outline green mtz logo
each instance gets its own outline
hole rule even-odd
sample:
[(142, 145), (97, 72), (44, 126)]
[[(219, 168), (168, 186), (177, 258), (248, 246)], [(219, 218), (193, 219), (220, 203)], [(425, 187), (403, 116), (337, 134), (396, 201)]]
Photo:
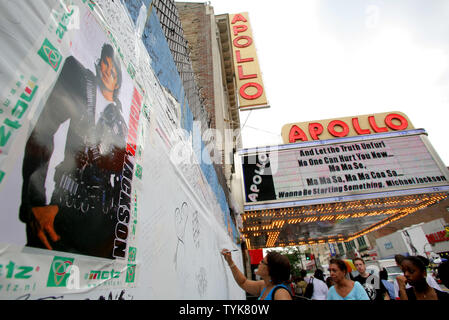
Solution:
[(47, 287), (67, 287), (67, 281), (70, 275), (70, 270), (75, 258), (71, 258), (55, 256), (51, 265), (51, 266), (47, 283)]
[(135, 281), (136, 265), (134, 264), (128, 264), (126, 278), (126, 283), (133, 283)]
[(57, 72), (60, 66), (62, 60), (62, 56), (58, 50), (51, 43), (48, 39), (45, 39), (43, 44), (38, 52), (39, 56), (46, 62)]
[(136, 261), (136, 257), (137, 249), (134, 247), (129, 247), (128, 261), (130, 262), (134, 262)]

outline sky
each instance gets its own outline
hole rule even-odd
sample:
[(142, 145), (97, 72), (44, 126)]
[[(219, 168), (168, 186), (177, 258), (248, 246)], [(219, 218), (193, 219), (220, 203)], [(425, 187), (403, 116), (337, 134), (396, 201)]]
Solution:
[(407, 115), (415, 128), (425, 128), (430, 141), (445, 165), (449, 166), (449, 149), (446, 144), (449, 110), (449, 0), (302, 0), (298, 1), (286, 0), (279, 2), (263, 0), (211, 0), (215, 14), (248, 12), (265, 88), (270, 108), (240, 112), (244, 148), (282, 144), (281, 129), (284, 124), (385, 112), (400, 111)]

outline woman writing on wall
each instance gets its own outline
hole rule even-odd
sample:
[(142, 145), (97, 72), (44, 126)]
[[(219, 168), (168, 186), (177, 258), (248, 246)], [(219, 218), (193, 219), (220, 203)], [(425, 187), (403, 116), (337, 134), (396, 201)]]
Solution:
[(286, 284), (290, 277), (290, 264), (288, 258), (276, 252), (269, 252), (261, 261), (256, 272), (263, 280), (258, 281), (248, 280), (238, 268), (232, 260), (231, 252), (224, 248), (221, 252), (229, 266), (236, 282), (240, 287), (248, 293), (254, 296), (258, 296), (260, 300), (292, 300), (292, 298), (287, 285)]

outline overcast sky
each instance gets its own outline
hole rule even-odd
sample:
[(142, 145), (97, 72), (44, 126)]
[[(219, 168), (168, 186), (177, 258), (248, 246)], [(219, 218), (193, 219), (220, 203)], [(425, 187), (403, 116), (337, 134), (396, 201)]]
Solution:
[(449, 124), (449, 0), (299, 0), (270, 1), (264, 0), (211, 0), (215, 14), (248, 12), (268, 100), (272, 108), (240, 112), (241, 124), (246, 123), (242, 133), (244, 147), (282, 144), (281, 129), (284, 124), (392, 111), (403, 111), (416, 128), (423, 128), (427, 131), (431, 142), (445, 164), (449, 166), (449, 150), (447, 143)]

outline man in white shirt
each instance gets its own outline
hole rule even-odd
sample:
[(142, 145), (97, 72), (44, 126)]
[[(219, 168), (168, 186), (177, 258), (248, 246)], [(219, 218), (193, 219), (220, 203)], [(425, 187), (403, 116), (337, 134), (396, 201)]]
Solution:
[(324, 275), (322, 270), (318, 269), (314, 272), (314, 277), (309, 281), (313, 281), (313, 294), (311, 299), (314, 300), (327, 300), (328, 288), (324, 280)]

